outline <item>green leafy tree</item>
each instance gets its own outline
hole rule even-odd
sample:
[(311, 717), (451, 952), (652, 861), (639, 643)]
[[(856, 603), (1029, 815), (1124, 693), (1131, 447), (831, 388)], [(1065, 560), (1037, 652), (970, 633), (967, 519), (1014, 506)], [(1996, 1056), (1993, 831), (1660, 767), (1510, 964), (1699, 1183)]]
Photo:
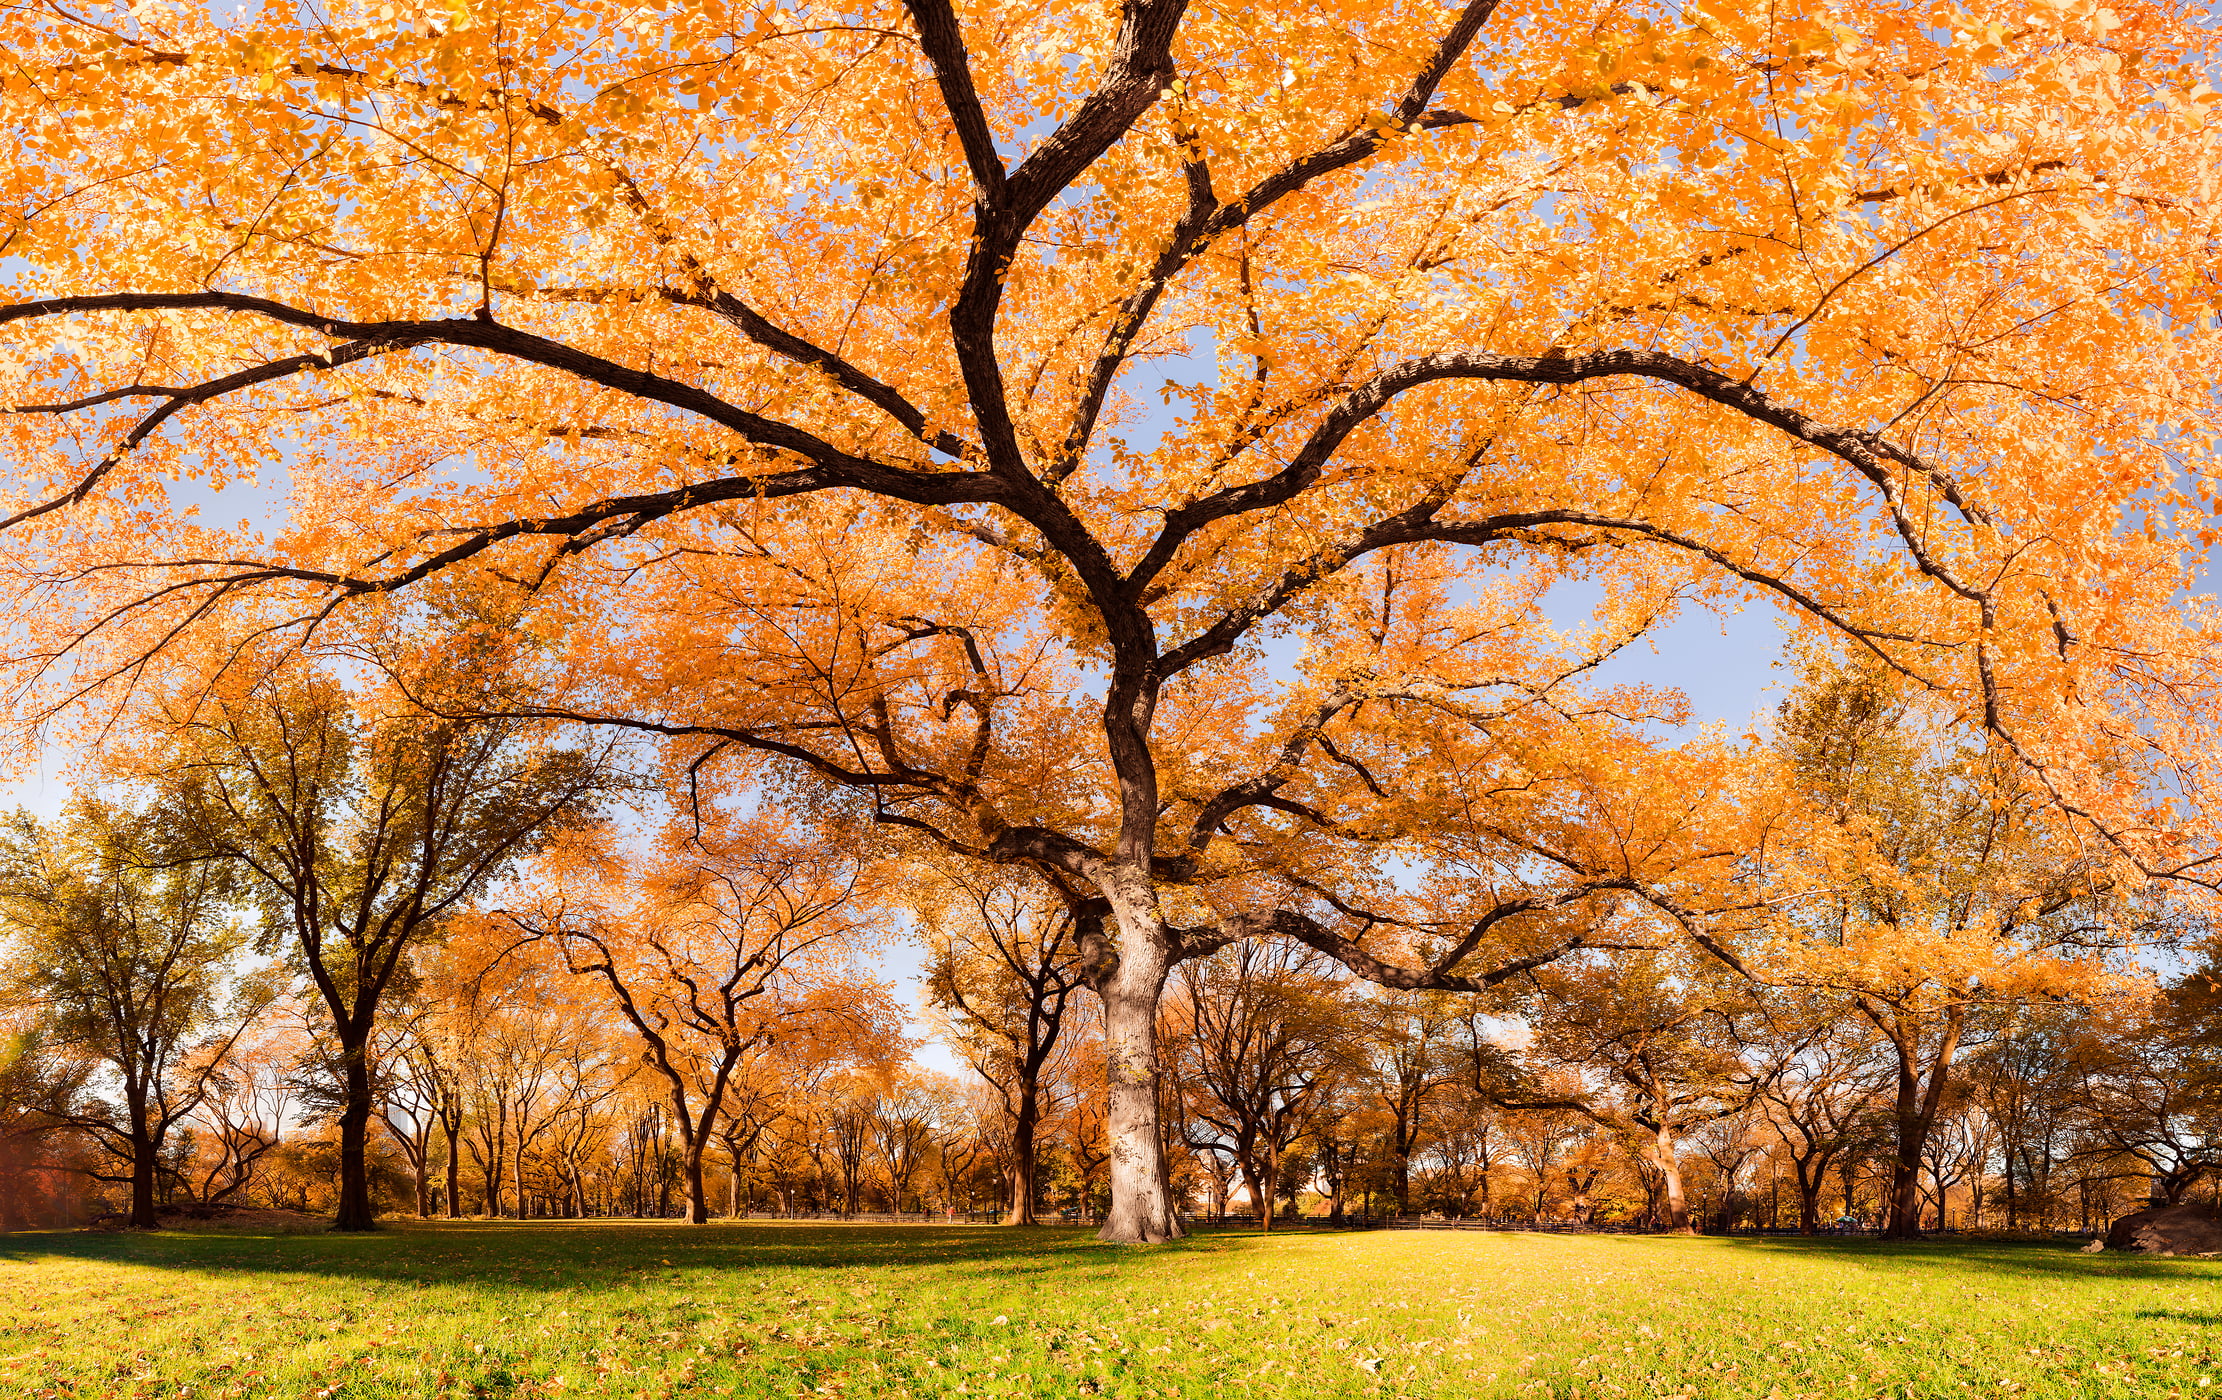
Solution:
[(50, 1097), (41, 1107), (46, 1116), (86, 1133), (122, 1166), (106, 1179), (129, 1182), (131, 1226), (156, 1229), (161, 1172), (174, 1130), (203, 1104), (232, 1044), (270, 995), (267, 979), (234, 977), (244, 935), (231, 897), (236, 873), (222, 858), (178, 853), (157, 818), (91, 798), (80, 798), (51, 826), (19, 811), (0, 840), (0, 912), (14, 949), (5, 979), (39, 1010), (47, 1046), (98, 1066), (85, 1091)]

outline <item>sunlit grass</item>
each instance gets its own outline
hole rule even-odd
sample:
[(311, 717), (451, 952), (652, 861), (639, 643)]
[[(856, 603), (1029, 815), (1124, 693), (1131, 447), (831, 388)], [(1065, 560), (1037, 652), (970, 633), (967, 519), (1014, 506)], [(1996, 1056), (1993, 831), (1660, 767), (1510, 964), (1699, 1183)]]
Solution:
[(2222, 1263), (2080, 1255), (2065, 1247), (1419, 1233), (1211, 1235), (1155, 1250), (1117, 1249), (1064, 1229), (635, 1224), (400, 1224), (377, 1235), (0, 1235), (0, 1395), (33, 1397), (834, 1396), (1775, 1396), (2197, 1396), (2222, 1387)]

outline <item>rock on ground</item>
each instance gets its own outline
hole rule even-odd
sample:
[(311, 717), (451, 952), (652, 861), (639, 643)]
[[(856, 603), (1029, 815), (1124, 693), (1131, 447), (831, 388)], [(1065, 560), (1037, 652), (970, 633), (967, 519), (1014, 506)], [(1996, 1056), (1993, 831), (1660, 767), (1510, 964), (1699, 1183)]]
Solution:
[(2105, 1248), (2153, 1254), (2214, 1254), (2222, 1251), (2222, 1217), (2206, 1207), (2190, 1205), (2149, 1209), (2117, 1218), (2104, 1239)]

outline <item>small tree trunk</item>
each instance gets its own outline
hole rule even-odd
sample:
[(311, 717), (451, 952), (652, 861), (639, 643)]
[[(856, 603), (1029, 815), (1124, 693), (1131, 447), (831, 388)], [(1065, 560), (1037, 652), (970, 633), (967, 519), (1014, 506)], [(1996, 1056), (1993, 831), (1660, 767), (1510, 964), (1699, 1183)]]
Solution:
[[(1186, 1232), (1176, 1214), (1169, 1189), (1160, 1132), (1159, 1072), (1155, 1036), (1159, 1000), (1169, 964), (1151, 914), (1122, 910), (1119, 966), (1103, 980), (1108, 1086), (1107, 1134), (1110, 1157), (1111, 1204), (1098, 1238), (1115, 1243), (1158, 1243), (1183, 1237)], [(1137, 928), (1146, 920), (1154, 926)]]
[(343, 1045), (344, 1099), (340, 1122), (339, 1191), (334, 1229), (340, 1231), (368, 1231), (377, 1229), (368, 1180), (368, 1131), (373, 1109), (371, 1081), (365, 1043)]
[(523, 1220), (530, 1217), (532, 1209), (527, 1190), (524, 1173), (525, 1158), (528, 1146), (525, 1134), (527, 1123), (522, 1099), (520, 1099), (519, 1136), (513, 1153), (509, 1159), (509, 1173), (516, 1202), (516, 1218)]

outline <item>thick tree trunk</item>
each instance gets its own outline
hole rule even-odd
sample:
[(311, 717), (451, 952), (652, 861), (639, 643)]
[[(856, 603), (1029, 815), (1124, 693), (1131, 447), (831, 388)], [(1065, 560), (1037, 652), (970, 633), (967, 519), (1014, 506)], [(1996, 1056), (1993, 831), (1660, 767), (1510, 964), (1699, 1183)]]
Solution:
[(1250, 1206), (1259, 1216), (1261, 1222), (1267, 1222), (1268, 1210), (1264, 1203), (1266, 1194), (1262, 1172), (1256, 1167), (1247, 1155), (1238, 1156), (1238, 1169)]
[(1038, 1173), (1039, 1081), (1022, 1081), (1018, 1087), (1018, 1106), (1012, 1129), (1011, 1192), (1010, 1207), (1003, 1222), (1007, 1226), (1032, 1226), (1037, 1224), (1036, 1203)]
[(1797, 1170), (1797, 1189), (1801, 1235), (1817, 1235), (1820, 1231), (1820, 1199), (1826, 1176), (1825, 1169), (1808, 1173), (1803, 1163), (1793, 1163)]
[(368, 1152), (369, 1128), (374, 1105), (366, 1044), (343, 1045), (344, 1099), (340, 1122), (339, 1191), (334, 1229), (340, 1231), (368, 1231), (377, 1229), (368, 1180)]
[(1915, 1239), (1921, 1236), (1921, 1204), (1920, 1175), (1927, 1141), (1937, 1116), (1955, 1059), (1966, 1008), (1954, 1007), (1946, 1011), (1939, 1044), (1926, 1069), (1926, 1084), (1921, 1081), (1920, 1067), (1915, 1060), (1916, 1041), (1895, 1035), (1898, 1062), (1898, 1088), (1896, 1108), (1898, 1135), (1897, 1151), (1892, 1164), (1891, 1191), (1886, 1239)]
[(132, 1139), (132, 1201), (128, 1228), (150, 1230), (159, 1228), (156, 1195), (158, 1146), (143, 1128), (135, 1124)]
[[(1183, 1237), (1186, 1232), (1175, 1212), (1167, 1178), (1159, 1121), (1160, 1105), (1158, 1061), (1155, 1036), (1158, 1003), (1170, 965), (1155, 931), (1121, 927), (1119, 966), (1103, 980), (1108, 1086), (1107, 1134), (1110, 1156), (1111, 1206), (1098, 1238), (1115, 1243), (1156, 1243)], [(1151, 916), (1139, 915), (1122, 922), (1132, 923)]]
[(1660, 1227), (1664, 1233), (1691, 1235), (1697, 1233), (1692, 1221), (1673, 1133), (1669, 1127), (1662, 1125), (1654, 1130), (1649, 1155), (1653, 1166), (1661, 1176)]
[(687, 1221), (691, 1224), (706, 1224), (710, 1218), (706, 1197), (703, 1160), (705, 1144), (699, 1135), (685, 1144), (683, 1158), (687, 1199)]
[[(1896, 1240), (1919, 1238), (1922, 1232), (1920, 1222), (1922, 1195), (1920, 1187), (1918, 1162), (1907, 1162), (1908, 1138), (1902, 1135), (1899, 1153), (1892, 1161), (1889, 1210), (1885, 1237)], [(1908, 1125), (1907, 1132), (1917, 1131)]]

